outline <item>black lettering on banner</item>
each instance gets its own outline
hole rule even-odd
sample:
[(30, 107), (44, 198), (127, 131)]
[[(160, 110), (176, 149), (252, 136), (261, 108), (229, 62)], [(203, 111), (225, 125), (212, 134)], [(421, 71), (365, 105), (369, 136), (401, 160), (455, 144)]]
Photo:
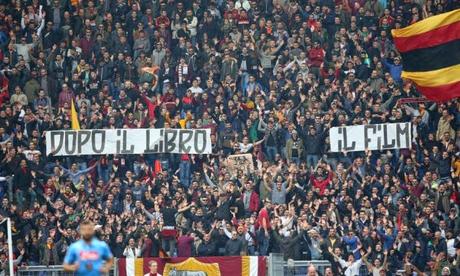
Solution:
[(165, 153), (174, 153), (172, 152), (176, 150), (175, 138), (176, 139), (178, 130), (172, 129), (165, 129), (164, 135), (165, 139), (164, 138), (165, 144)]
[[(339, 134), (342, 133), (343, 139), (343, 150), (347, 151), (351, 151), (355, 149), (356, 145), (356, 142), (354, 141), (353, 140), (350, 147), (346, 144), (348, 144), (347, 132), (347, 128), (345, 127), (341, 127), (343, 128), (339, 128)], [(339, 139), (339, 151), (342, 151), (341, 141)]]
[(90, 140), (91, 136), (91, 131), (87, 130), (80, 130), (77, 132), (78, 138), (78, 153), (81, 153), (82, 151), (83, 146)]
[[(92, 130), (92, 140), (91, 138), (92, 144), (92, 149), (95, 154), (99, 154), (103, 152), (105, 148), (106, 138), (106, 134), (105, 130)], [(99, 134), (100, 135), (99, 140), (100, 138), (100, 146), (98, 149), (97, 146), (97, 137), (95, 137)]]
[[(63, 145), (64, 132), (60, 131), (55, 131), (57, 132), (52, 131), (51, 133), (50, 131), (51, 145), (51, 154), (59, 153)], [(56, 145), (56, 136), (58, 136), (59, 142), (57, 146)]]
[(162, 153), (163, 151), (164, 138), (163, 135), (163, 129), (159, 129), (160, 133), (159, 138), (155, 141), (157, 142), (152, 141), (151, 137), (152, 133), (150, 129), (147, 129), (146, 132), (146, 148), (144, 151), (144, 153), (148, 154), (157, 153)]
[[(68, 155), (74, 154), (77, 148), (77, 132), (75, 131), (65, 131), (64, 134), (65, 149), (65, 153)], [(81, 154), (79, 153), (78, 153), (76, 154)]]
[(369, 138), (368, 131), (370, 129), (374, 130), (372, 132), (375, 136), (376, 132), (376, 126), (374, 125), (365, 125), (364, 128), (364, 144), (365, 144), (364, 148), (367, 149), (369, 148), (369, 143), (372, 139), (373, 138)]
[(193, 135), (193, 130), (189, 130), (183, 129), (185, 130), (179, 130), (179, 153), (189, 153), (191, 148), (191, 146), (186, 146), (187, 143), (192, 139)]
[(151, 142), (152, 144), (150, 137), (150, 130), (148, 129), (146, 129), (146, 146), (144, 152), (146, 154), (157, 153), (158, 148), (158, 144), (155, 144), (152, 149), (151, 147)]
[(401, 139), (404, 134), (405, 142), (405, 147), (410, 147), (410, 124), (408, 123), (404, 123), (404, 128), (401, 128), (402, 123), (398, 123), (396, 127), (396, 133), (397, 147), (400, 148), (401, 148)]
[(131, 148), (127, 149), (127, 130), (123, 130), (123, 139), (122, 137), (123, 143), (123, 147), (121, 153), (124, 154), (130, 154), (134, 153), (134, 145), (130, 145), (130, 147)]
[[(338, 151), (341, 152), (342, 152), (342, 147), (343, 149), (342, 144), (342, 140), (340, 139), (338, 139)], [(340, 126), (338, 129), (338, 134), (342, 134), (343, 130), (342, 126), (341, 128)]]
[(159, 145), (154, 148), (158, 148), (156, 152), (164, 152), (165, 145), (164, 136), (164, 129), (160, 129), (160, 134)]
[(118, 128), (117, 132), (116, 136), (117, 134), (116, 150), (116, 154), (120, 154), (121, 152), (121, 140), (120, 142), (119, 138), (121, 135), (121, 129), (119, 129)]
[[(381, 135), (377, 135), (377, 149), (380, 150), (382, 149), (381, 142)], [(379, 124), (377, 126), (377, 132), (379, 132), (379, 134), (382, 130), (382, 126), (383, 125)]]
[[(196, 154), (200, 154), (204, 152), (206, 148), (207, 142), (206, 130), (195, 130), (194, 137), (194, 146)], [(203, 147), (199, 148), (200, 144), (200, 140), (202, 146)]]
[(387, 131), (388, 126), (389, 125), (385, 124), (383, 126), (383, 138), (384, 142), (383, 145), (383, 149), (391, 149), (395, 147), (395, 139), (391, 138), (391, 143), (388, 143), (388, 129)]

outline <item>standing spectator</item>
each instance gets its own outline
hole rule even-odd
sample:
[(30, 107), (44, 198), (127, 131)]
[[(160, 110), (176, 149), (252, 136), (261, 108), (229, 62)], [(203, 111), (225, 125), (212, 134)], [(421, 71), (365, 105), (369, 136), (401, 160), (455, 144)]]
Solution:
[(129, 258), (136, 258), (141, 257), (141, 249), (138, 245), (137, 247), (135, 241), (133, 238), (130, 238), (128, 242), (128, 244), (125, 248), (123, 254), (124, 257)]
[(236, 231), (232, 231), (231, 234), (231, 239), (228, 240), (225, 246), (225, 256), (241, 256), (245, 255), (244, 249), (243, 242), (239, 239)]
[(69, 88), (67, 84), (64, 84), (63, 83), (61, 92), (59, 94), (59, 101), (58, 103), (60, 108), (64, 107), (66, 104), (68, 108), (70, 106), (75, 97), (73, 91)]
[(149, 52), (149, 51), (151, 47), (149, 39), (145, 37), (145, 31), (141, 30), (139, 33), (139, 37), (138, 38), (134, 40), (134, 44), (133, 48), (134, 50), (134, 54), (133, 58), (136, 59), (138, 58), (141, 52), (145, 53)]
[(361, 259), (355, 260), (354, 254), (349, 254), (347, 260), (348, 261), (346, 261), (339, 256), (337, 255), (330, 249), (329, 252), (340, 264), (341, 266), (344, 270), (344, 275), (348, 276), (359, 275), (360, 273), (360, 268), (363, 260)]
[(20, 87), (21, 86), (16, 86), (14, 90), (15, 92), (15, 94), (11, 95), (10, 99), (10, 103), (13, 104), (19, 104), (22, 106), (27, 106), (28, 102), (28, 99), (26, 93), (25, 95)]
[(188, 257), (192, 256), (192, 248), (194, 240), (194, 235), (192, 234), (188, 235), (184, 230), (181, 230), (178, 238), (177, 241), (177, 256), (180, 257)]

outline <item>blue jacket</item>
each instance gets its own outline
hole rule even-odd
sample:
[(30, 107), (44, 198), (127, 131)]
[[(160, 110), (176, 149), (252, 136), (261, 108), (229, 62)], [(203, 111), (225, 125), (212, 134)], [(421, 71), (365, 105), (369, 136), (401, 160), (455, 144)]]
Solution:
[(384, 250), (389, 250), (392, 248), (393, 244), (396, 239), (397, 233), (398, 233), (397, 229), (394, 229), (392, 234), (388, 236), (382, 226), (378, 226), (377, 229), (378, 234), (379, 234), (383, 241), (383, 244)]
[(384, 65), (387, 69), (394, 80), (395, 82), (400, 83), (402, 82), (401, 74), (403, 69), (402, 65), (396, 65), (387, 61), (387, 59), (383, 59), (382, 61)]

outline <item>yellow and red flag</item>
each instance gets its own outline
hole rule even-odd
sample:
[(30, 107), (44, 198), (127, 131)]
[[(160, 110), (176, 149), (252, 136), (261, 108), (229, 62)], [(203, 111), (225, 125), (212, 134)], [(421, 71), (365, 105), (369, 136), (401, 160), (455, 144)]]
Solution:
[(72, 130), (80, 130), (80, 126), (78, 117), (78, 113), (77, 113), (73, 99), (72, 98), (71, 105), (71, 126)]
[(158, 273), (164, 275), (171, 275), (170, 272), (174, 271), (185, 274), (193, 272), (196, 275), (229, 276), (239, 275), (244, 276), (266, 276), (266, 257), (260, 256), (230, 256), (226, 257), (197, 257), (149, 258), (121, 258), (117, 260), (119, 273), (120, 276), (143, 276), (149, 273), (149, 263), (155, 261), (157, 264)]
[(453, 11), (430, 17), (401, 29), (393, 29), (392, 34), (396, 47), (401, 54), (403, 65), (402, 77), (413, 81), (421, 93), (429, 99), (436, 101), (444, 101), (460, 97), (460, 8)]
[(154, 65), (155, 66), (148, 67), (144, 67), (141, 69), (142, 71), (150, 74), (155, 75), (157, 74), (160, 68), (158, 66)]

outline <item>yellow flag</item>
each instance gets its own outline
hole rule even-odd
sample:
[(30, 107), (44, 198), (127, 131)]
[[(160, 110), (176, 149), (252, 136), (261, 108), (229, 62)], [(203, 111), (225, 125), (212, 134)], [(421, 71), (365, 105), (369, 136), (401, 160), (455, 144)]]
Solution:
[(78, 114), (75, 107), (73, 99), (72, 98), (71, 105), (71, 128), (74, 130), (80, 130), (80, 126), (78, 118)]
[(187, 119), (180, 119), (179, 121), (179, 125), (180, 125), (182, 129), (185, 129), (187, 121)]

